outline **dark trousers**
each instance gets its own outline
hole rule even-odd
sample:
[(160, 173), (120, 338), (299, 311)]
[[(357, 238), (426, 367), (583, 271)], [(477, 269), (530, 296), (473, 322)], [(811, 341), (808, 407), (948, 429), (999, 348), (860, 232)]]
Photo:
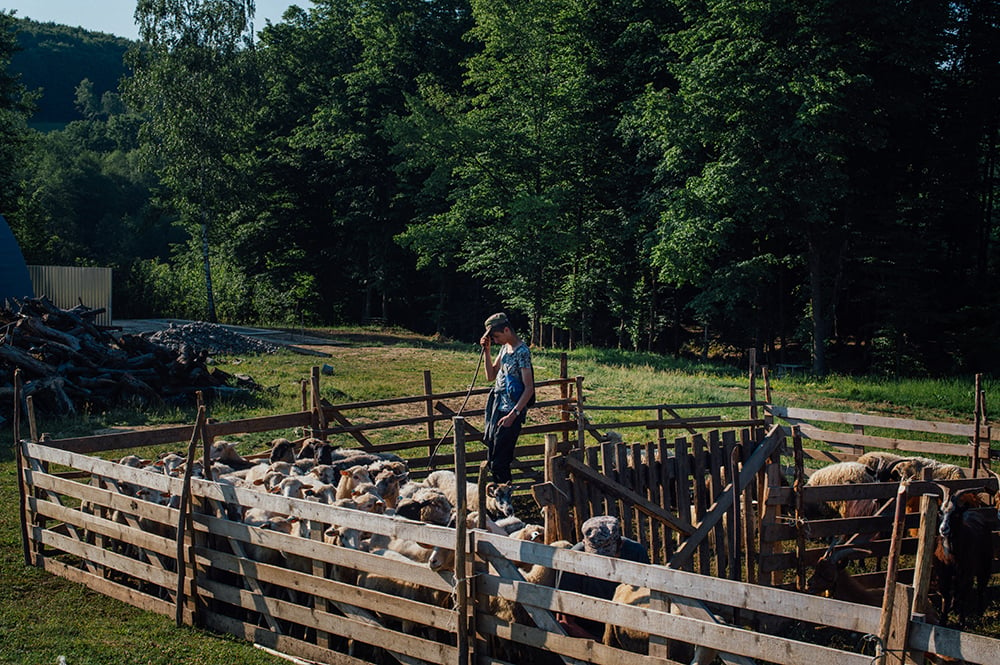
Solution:
[(513, 460), (516, 443), (525, 419), (524, 411), (516, 418), (514, 424), (509, 427), (504, 427), (498, 424), (500, 419), (510, 412), (502, 412), (494, 407), (492, 393), (487, 408), (489, 417), (484, 435), (484, 442), (488, 449), (488, 461), (493, 481), (500, 483), (506, 483), (511, 481), (511, 472), (510, 467)]

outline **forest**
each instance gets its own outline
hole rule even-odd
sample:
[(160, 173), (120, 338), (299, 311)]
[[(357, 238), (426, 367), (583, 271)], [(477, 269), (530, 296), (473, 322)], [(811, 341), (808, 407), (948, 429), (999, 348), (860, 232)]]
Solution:
[[(993, 0), (898, 2), (771, 0), (316, 0), (289, 8), (280, 24), (253, 25), (254, 0), (136, 0), (140, 42), (0, 15), (0, 207), (30, 264), (112, 266), (116, 319), (154, 316), (290, 326), (376, 323), (473, 341), (487, 314), (504, 309), (536, 346), (590, 346), (739, 360), (753, 347), (765, 363), (802, 364), (813, 371), (908, 377), (1000, 370), (1000, 289), (995, 197), (1000, 106), (1000, 2)], [(39, 83), (45, 59), (59, 56), (84, 65)], [(62, 107), (38, 90), (63, 89)]]

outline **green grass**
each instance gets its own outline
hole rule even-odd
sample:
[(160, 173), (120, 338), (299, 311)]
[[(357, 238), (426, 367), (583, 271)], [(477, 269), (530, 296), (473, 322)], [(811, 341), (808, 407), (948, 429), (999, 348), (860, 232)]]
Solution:
[[(285, 663), (237, 639), (190, 628), (176, 628), (172, 619), (141, 611), (23, 563), (17, 508), (17, 490), (10, 423), (0, 430), (0, 655), (0, 663), (55, 663), (58, 655), (66, 655), (69, 663), (108, 664)], [(321, 377), (321, 394), (333, 403), (423, 394), (423, 370), (431, 370), (434, 392), (467, 390), (477, 367), (478, 349), (473, 345), (428, 339), (400, 331), (327, 329), (309, 332), (328, 336), (339, 344), (329, 359), (286, 352), (265, 356), (217, 357), (215, 366), (227, 372), (246, 374), (271, 389), (248, 401), (219, 401), (209, 405), (210, 416), (224, 420), (297, 411), (301, 406), (300, 381), (307, 378), (313, 365), (331, 364), (334, 375)], [(748, 398), (746, 369), (612, 350), (579, 349), (568, 353), (569, 377), (584, 376), (585, 397), (590, 405), (643, 405), (743, 401)], [(804, 376), (773, 380), (774, 402), (788, 405), (920, 418), (971, 421), (974, 383), (971, 376), (945, 380), (897, 381), (837, 377), (815, 380)], [(90, 434), (102, 428), (194, 422), (195, 412), (190, 406), (149, 409), (121, 409), (104, 413), (87, 413), (68, 418), (39, 417), (39, 429), (57, 438)], [(534, 350), (537, 380), (558, 377), (559, 352)], [(260, 449), (273, 434), (241, 439), (241, 448)], [(488, 385), (480, 368), (477, 386)], [(988, 395), (995, 382), (987, 380), (984, 386)], [(595, 412), (608, 422), (609, 412)]]

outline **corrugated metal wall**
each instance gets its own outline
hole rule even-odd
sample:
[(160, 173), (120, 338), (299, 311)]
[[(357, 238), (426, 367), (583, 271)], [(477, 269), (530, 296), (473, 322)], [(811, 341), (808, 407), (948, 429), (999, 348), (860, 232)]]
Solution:
[(102, 325), (112, 325), (112, 269), (101, 267), (82, 267), (29, 265), (28, 269), (36, 296), (46, 296), (56, 305), (64, 309), (69, 309), (82, 303), (89, 308), (106, 310), (94, 318), (95, 323)]

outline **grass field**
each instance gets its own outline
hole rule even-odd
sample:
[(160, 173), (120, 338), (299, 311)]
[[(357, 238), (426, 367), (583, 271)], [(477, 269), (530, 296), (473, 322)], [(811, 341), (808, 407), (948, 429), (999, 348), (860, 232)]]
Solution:
[[(24, 564), (17, 512), (17, 484), (13, 456), (13, 434), (7, 422), (0, 441), (0, 663), (50, 664), (63, 654), (70, 665), (125, 664), (174, 665), (214, 663), (286, 663), (237, 639), (188, 628), (176, 628), (171, 618), (143, 612)], [(438, 341), (399, 331), (349, 330), (309, 331), (330, 338), (328, 359), (285, 352), (268, 356), (218, 357), (215, 365), (230, 373), (247, 374), (269, 389), (248, 402), (218, 402), (210, 405), (210, 416), (220, 420), (298, 411), (301, 398), (300, 380), (307, 378), (313, 365), (331, 364), (334, 375), (322, 377), (322, 395), (333, 403), (423, 394), (423, 370), (431, 370), (434, 392), (467, 390), (477, 368), (478, 348), (472, 345)], [(746, 370), (627, 352), (584, 349), (568, 353), (569, 376), (583, 376), (587, 402), (602, 405), (701, 403), (745, 400), (748, 395)], [(815, 380), (805, 376), (772, 381), (775, 403), (935, 420), (971, 421), (974, 401), (973, 377), (944, 380), (899, 381), (836, 377)], [(105, 429), (194, 422), (193, 408), (156, 409), (128, 409), (56, 419), (39, 417), (39, 429), (56, 438), (89, 434)], [(559, 352), (534, 350), (537, 380), (558, 377)], [(244, 453), (262, 449), (264, 439), (240, 441)], [(487, 386), (483, 372), (479, 370), (477, 386)], [(988, 395), (995, 384), (990, 379), (984, 385)], [(10, 420), (9, 406), (1, 413)]]

